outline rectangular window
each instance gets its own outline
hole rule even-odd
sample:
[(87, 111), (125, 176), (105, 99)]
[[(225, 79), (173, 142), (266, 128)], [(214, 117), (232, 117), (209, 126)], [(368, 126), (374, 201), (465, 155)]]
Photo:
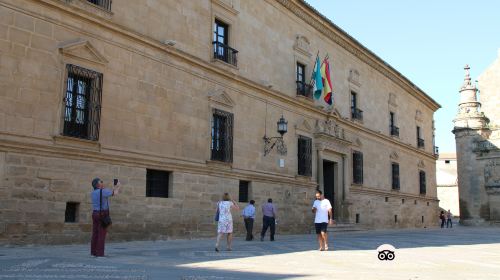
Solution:
[(395, 121), (395, 114), (394, 112), (390, 112), (390, 132), (392, 136), (399, 136), (399, 128), (396, 126)]
[(297, 91), (297, 95), (306, 96), (304, 97), (312, 98), (312, 88), (310, 85), (306, 84), (306, 79), (305, 75), (306, 71), (306, 66), (302, 64), (297, 62), (296, 67), (296, 79)]
[(296, 69), (297, 81), (303, 83), (304, 85), (305, 81), (305, 65), (301, 64), (302, 63), (297, 63)]
[(421, 148), (425, 146), (425, 143), (421, 136), (421, 129), (418, 125), (416, 128), (417, 140), (417, 144), (419, 148)]
[(167, 171), (147, 169), (146, 178), (146, 197), (157, 197), (168, 198), (170, 194), (169, 193), (169, 183), (170, 172)]
[(299, 175), (308, 176), (312, 176), (312, 139), (308, 137), (303, 136), (299, 136), (298, 141), (298, 173)]
[(420, 190), (420, 194), (426, 194), (426, 176), (424, 171), (420, 171), (419, 174), (419, 180)]
[(392, 189), (395, 190), (399, 190), (400, 188), (399, 170), (399, 164), (395, 163), (392, 163)]
[(360, 213), (356, 214), (356, 223), (360, 223), (360, 214), (358, 214)]
[(249, 182), (247, 181), (240, 181), (239, 184), (239, 202), (249, 202)]
[(353, 183), (356, 184), (363, 184), (363, 154), (360, 152), (355, 151), (354, 153), (353, 151)]
[(78, 218), (79, 212), (79, 203), (77, 202), (68, 202), (66, 203), (65, 216), (65, 223), (74, 223), (78, 221), (77, 216)]
[(358, 108), (358, 104), (357, 93), (351, 91), (351, 118), (353, 119), (362, 120), (363, 118), (363, 111)]
[(214, 160), (226, 162), (232, 162), (233, 157), (232, 153), (233, 141), (233, 114), (223, 111), (214, 108), (213, 112), (211, 132), (211, 160)]
[(103, 74), (77, 66), (69, 64), (66, 67), (67, 72), (66, 89), (64, 100), (65, 105), (63, 135), (73, 137), (96, 141), (98, 140), (100, 119)]
[(234, 49), (229, 46), (229, 25), (217, 19), (216, 19), (214, 23), (213, 45), (214, 47), (214, 59), (218, 59), (235, 66), (237, 65), (237, 55), (238, 51)]

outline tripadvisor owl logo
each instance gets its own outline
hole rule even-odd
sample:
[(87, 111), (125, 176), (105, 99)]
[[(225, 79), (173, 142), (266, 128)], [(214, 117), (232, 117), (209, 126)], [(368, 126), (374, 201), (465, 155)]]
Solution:
[(387, 260), (391, 261), (394, 260), (395, 256), (395, 247), (389, 244), (382, 244), (377, 248), (378, 258), (378, 259), (382, 261)]

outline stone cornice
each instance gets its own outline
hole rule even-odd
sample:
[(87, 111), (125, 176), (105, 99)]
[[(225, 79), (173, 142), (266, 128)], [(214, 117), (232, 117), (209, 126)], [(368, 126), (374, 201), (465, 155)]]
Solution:
[(303, 0), (275, 0), (290, 11), (320, 32), (335, 43), (343, 48), (394, 82), (424, 104), (434, 112), (441, 107), (438, 103), (426, 94), (404, 76), (344, 31), (333, 23), (328, 19)]
[(52, 141), (48, 139), (14, 135), (0, 132), (0, 152), (9, 152), (27, 154), (37, 156), (55, 157), (56, 158), (63, 157), (67, 159), (78, 160), (93, 161), (111, 164), (140, 167), (149, 168), (158, 168), (172, 171), (206, 175), (245, 180), (285, 184), (315, 188), (317, 184), (316, 182), (304, 182), (300, 180), (296, 180), (294, 175), (286, 175), (279, 173), (231, 168), (219, 167), (212, 165), (209, 166), (206, 162), (186, 159), (165, 157), (146, 153), (121, 150), (110, 147), (102, 146), (100, 150), (95, 150), (85, 149), (78, 147), (62, 145), (51, 145)]
[(435, 197), (424, 196), (396, 191), (390, 191), (377, 189), (368, 187), (352, 186), (349, 189), (351, 193), (356, 193), (373, 195), (384, 196), (392, 197), (405, 198), (409, 198), (428, 201), (434, 201), (438, 203), (439, 199)]

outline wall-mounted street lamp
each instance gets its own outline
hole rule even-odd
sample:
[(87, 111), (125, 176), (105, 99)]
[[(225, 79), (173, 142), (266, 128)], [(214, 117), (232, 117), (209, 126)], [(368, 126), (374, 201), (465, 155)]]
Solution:
[(287, 149), (285, 144), (283, 140), (283, 136), (287, 131), (287, 126), (288, 122), (284, 119), (283, 114), (277, 123), (277, 132), (281, 135), (279, 136), (273, 137), (269, 137), (265, 134), (263, 138), (265, 143), (264, 152), (264, 156), (265, 156), (271, 152), (275, 145), (277, 147), (277, 151), (282, 155), (286, 154), (287, 153)]

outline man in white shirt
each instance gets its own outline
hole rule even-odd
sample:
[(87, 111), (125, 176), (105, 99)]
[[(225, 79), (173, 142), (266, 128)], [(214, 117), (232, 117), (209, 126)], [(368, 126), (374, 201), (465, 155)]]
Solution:
[(245, 226), (247, 233), (246, 237), (246, 241), (250, 241), (253, 240), (253, 225), (255, 217), (255, 205), (254, 207), (255, 201), (250, 199), (250, 203), (243, 209), (242, 214), (242, 215), (244, 219)]
[(315, 213), (315, 226), (317, 237), (319, 244), (319, 250), (321, 251), (328, 250), (328, 239), (327, 230), (328, 224), (333, 224), (334, 220), (333, 221), (333, 216), (332, 207), (330, 201), (326, 199), (320, 190), (317, 190), (316, 193), (316, 200), (315, 200), (312, 208), (312, 212)]

